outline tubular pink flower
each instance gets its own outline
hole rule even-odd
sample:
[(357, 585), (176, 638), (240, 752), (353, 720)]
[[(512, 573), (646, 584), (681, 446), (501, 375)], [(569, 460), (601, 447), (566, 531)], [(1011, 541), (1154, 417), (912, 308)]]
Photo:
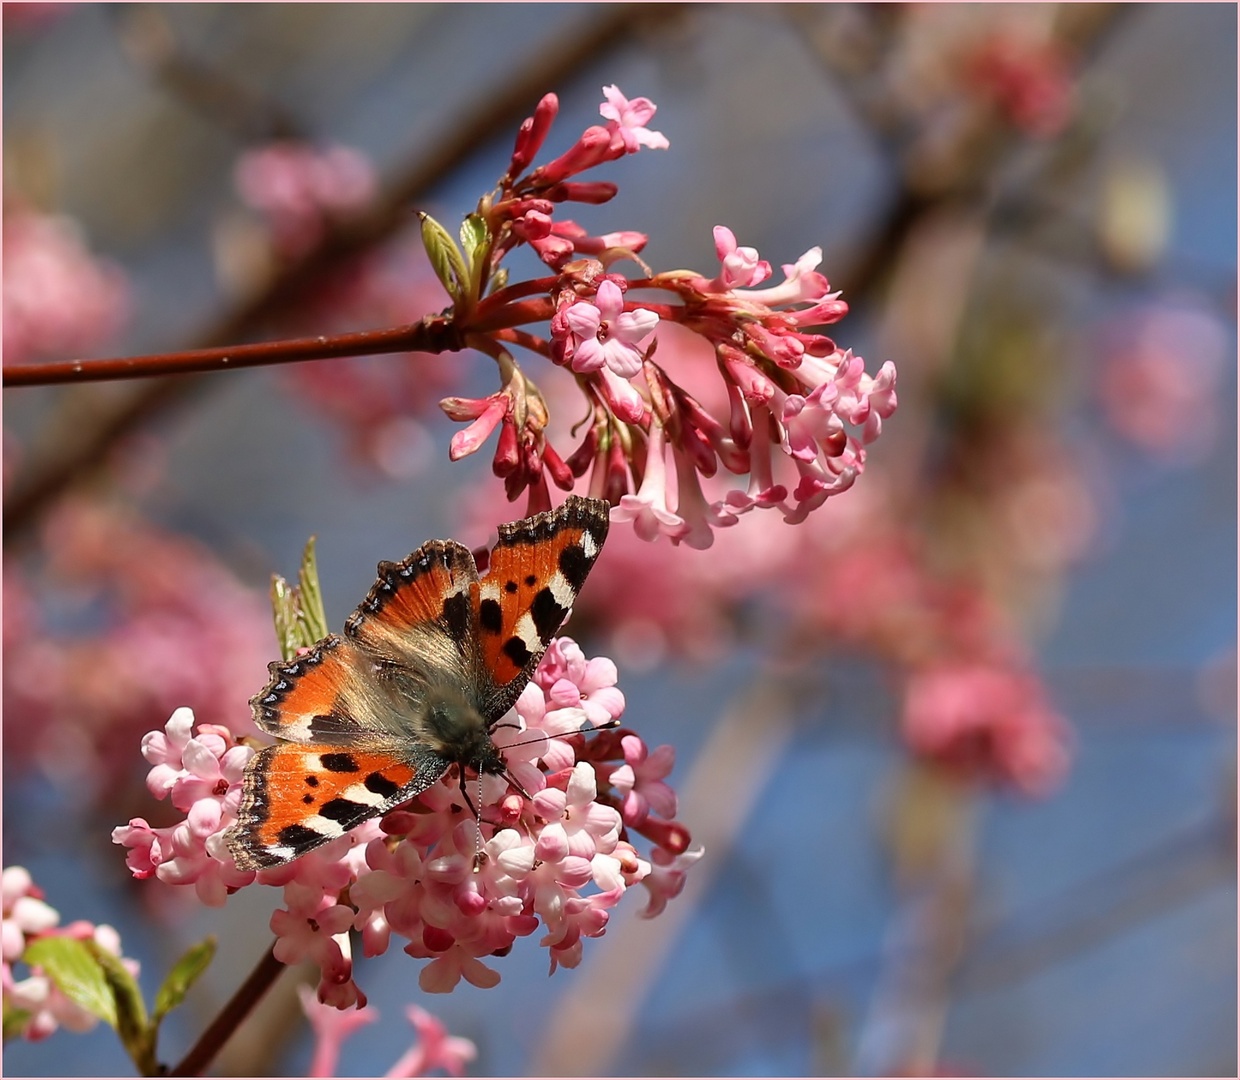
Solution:
[(780, 285), (761, 290), (750, 291), (743, 294), (746, 302), (759, 303), (771, 308), (791, 303), (820, 300), (829, 293), (829, 284), (827, 278), (815, 270), (822, 260), (822, 252), (820, 247), (815, 246), (800, 257), (795, 264), (782, 264), (785, 280)]
[(623, 145), (614, 151), (612, 146), (613, 138), (610, 129), (600, 126), (591, 126), (585, 130), (577, 142), (567, 151), (557, 159), (536, 169), (530, 176), (530, 182), (541, 188), (550, 186), (597, 165), (623, 155)]
[(477, 1057), (477, 1046), (469, 1039), (448, 1035), (446, 1026), (429, 1012), (415, 1005), (408, 1005), (405, 1012), (417, 1035), (417, 1043), (399, 1059), (385, 1075), (389, 1077), (410, 1077), (425, 1076), (437, 1069), (442, 1069), (452, 1076), (464, 1076), (465, 1063)]
[(592, 205), (600, 205), (609, 201), (618, 193), (618, 187), (615, 183), (602, 181), (588, 182), (565, 181), (554, 185), (543, 192), (545, 198), (553, 202), (579, 202)]
[(787, 488), (774, 482), (772, 464), (772, 450), (770, 414), (766, 406), (755, 406), (753, 413), (753, 436), (750, 448), (750, 482), (746, 491), (732, 490), (725, 497), (724, 502), (731, 511), (739, 514), (755, 507), (768, 507), (782, 504), (787, 497)]
[(727, 293), (734, 289), (757, 285), (769, 277), (772, 271), (769, 262), (761, 260), (756, 248), (739, 246), (732, 231), (724, 226), (715, 226), (713, 231), (717, 255), (722, 265), (720, 274), (713, 280), (696, 279), (694, 284), (703, 293)]
[(734, 525), (738, 520), (737, 516), (724, 504), (708, 504), (701, 488), (698, 473), (683, 453), (674, 450), (678, 484), (678, 499), (677, 512), (685, 522), (686, 528), (682, 535), (670, 537), (673, 544), (685, 543), (692, 548), (703, 550), (712, 546), (714, 541), (713, 528)]
[(642, 250), (648, 242), (648, 235), (633, 231), (614, 232), (597, 236), (591, 236), (579, 225), (572, 221), (554, 222), (551, 231), (556, 235), (571, 242), (575, 252), (588, 255), (601, 255), (612, 249), (622, 249), (636, 254)]
[(644, 918), (653, 918), (663, 911), (669, 899), (676, 897), (683, 890), (687, 870), (704, 855), (705, 849), (700, 847), (675, 855), (657, 846), (651, 854), (652, 872), (642, 881), (650, 893), (650, 899), (647, 907), (639, 914)]
[(674, 768), (675, 753), (671, 745), (660, 746), (652, 755), (643, 741), (635, 735), (624, 735), (621, 740), (626, 763), (610, 773), (609, 781), (624, 797), (622, 812), (626, 824), (635, 827), (642, 825), (652, 810), (665, 819), (673, 819), (677, 811), (676, 793), (663, 780)]
[(626, 152), (635, 153), (643, 146), (653, 149), (667, 149), (671, 144), (661, 132), (651, 131), (645, 126), (655, 115), (657, 108), (648, 98), (640, 97), (629, 101), (615, 84), (602, 88), (606, 100), (600, 107), (600, 114), (609, 121), (608, 127), (623, 146)]
[[(617, 418), (630, 423), (639, 424), (643, 421), (647, 413), (647, 405), (639, 392), (629, 381), (616, 375), (610, 368), (604, 367), (597, 372), (598, 386), (602, 397)], [(620, 460), (616, 463), (623, 469), (624, 463), (621, 450)], [(613, 453), (619, 449), (618, 441), (612, 443)]]
[(622, 378), (630, 379), (639, 373), (644, 359), (640, 344), (655, 331), (659, 318), (655, 312), (639, 308), (625, 313), (623, 294), (619, 287), (611, 280), (604, 280), (599, 286), (594, 304), (581, 300), (566, 309), (565, 319), (574, 337), (572, 369), (580, 373), (595, 371), (605, 366)]
[(652, 543), (659, 535), (680, 536), (687, 530), (684, 520), (668, 508), (668, 480), (666, 467), (664, 429), (655, 416), (651, 422), (647, 445), (645, 472), (638, 493), (622, 495), (619, 504), (611, 509), (610, 517), (613, 522), (632, 522), (635, 533), (642, 539)]
[(480, 411), (473, 414), (476, 418), (469, 426), (455, 433), (450, 442), (450, 460), (455, 461), (475, 452), (490, 436), (500, 422), (511, 411), (511, 398), (506, 394), (500, 393), (476, 402), (468, 402), (464, 399), (447, 398), (440, 402), (441, 409), (454, 419), (466, 419), (468, 414), (463, 406), (480, 406)]
[(720, 347), (719, 354), (725, 369), (746, 400), (752, 403), (760, 404), (770, 401), (776, 390), (774, 383), (756, 368), (748, 357), (737, 349)]
[(315, 1046), (307, 1075), (313, 1077), (331, 1077), (337, 1075), (341, 1048), (345, 1040), (357, 1030), (378, 1020), (380, 1015), (375, 1009), (368, 1007), (350, 1010), (340, 1010), (319, 1002), (316, 992), (304, 983), (296, 987), (302, 1010), (310, 1023), (315, 1035)]

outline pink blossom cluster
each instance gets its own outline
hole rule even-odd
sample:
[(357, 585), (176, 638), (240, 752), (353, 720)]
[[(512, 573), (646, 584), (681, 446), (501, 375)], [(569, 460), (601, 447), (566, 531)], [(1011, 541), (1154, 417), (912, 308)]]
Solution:
[[(21, 1036), (32, 1041), (43, 1039), (60, 1027), (76, 1032), (89, 1031), (98, 1022), (96, 1017), (66, 996), (37, 965), (31, 967), (30, 974), (20, 979), (14, 978), (13, 965), (18, 964), (29, 943), (45, 937), (58, 936), (93, 941), (113, 955), (121, 958), (120, 938), (115, 929), (105, 924), (96, 925), (80, 920), (61, 928), (59, 913), (45, 901), (43, 892), (34, 883), (28, 871), (19, 865), (4, 868), (0, 883), (0, 894), (3, 961), (1, 971), (6, 1022), (12, 1010), (27, 1014), (21, 1026)], [(138, 962), (121, 957), (125, 966), (135, 977), (138, 972)]]
[[(777, 508), (786, 522), (799, 522), (830, 497), (848, 489), (864, 468), (866, 450), (896, 407), (895, 368), (889, 361), (871, 376), (862, 361), (816, 329), (840, 320), (848, 308), (817, 270), (822, 251), (815, 247), (784, 269), (784, 281), (764, 288), (772, 266), (721, 225), (713, 232), (721, 269), (711, 279), (685, 270), (652, 275), (637, 256), (648, 238), (632, 231), (591, 238), (572, 221), (556, 223), (551, 216), (561, 201), (607, 202), (616, 192), (614, 184), (569, 181), (577, 173), (643, 147), (666, 148), (667, 138), (647, 127), (656, 107), (644, 98), (629, 100), (614, 86), (604, 88), (606, 126), (590, 127), (562, 157), (522, 175), (540, 148), (559, 106), (549, 94), (521, 130), (512, 162), (497, 197), (482, 203), (493, 240), (491, 261), (524, 241), (558, 274), (554, 278), (496, 289), (456, 317), (469, 329), (526, 346), (573, 372), (590, 408), (590, 422), (576, 451), (561, 456), (545, 434), (549, 413), (544, 397), (509, 359), (500, 363), (504, 386), (486, 399), (448, 398), (440, 404), (451, 418), (470, 424), (453, 439), (453, 458), (474, 452), (499, 428), (493, 467), (511, 501), (528, 489), (530, 513), (550, 507), (549, 481), (568, 491), (589, 471), (589, 491), (612, 502), (614, 521), (632, 522), (639, 536), (708, 548), (715, 532), (755, 508)], [(710, 406), (686, 389), (653, 357), (668, 323), (685, 327), (711, 346), (704, 365), (722, 392)], [(708, 500), (701, 485), (721, 468), (749, 482)], [(550, 315), (550, 339), (545, 341), (514, 327)], [(680, 303), (628, 300), (630, 289), (663, 292)], [(638, 262), (647, 276), (632, 280), (612, 268), (623, 259)], [(545, 287), (552, 308), (523, 299)]]
[[(339, 1008), (365, 1005), (365, 996), (353, 979), (353, 932), (358, 932), (366, 956), (385, 952), (393, 934), (406, 939), (405, 952), (426, 961), (418, 981), (426, 992), (448, 992), (463, 978), (477, 986), (492, 986), (500, 976), (480, 958), (505, 953), (517, 939), (543, 928), (552, 968), (578, 965), (585, 938), (603, 934), (611, 910), (628, 888), (642, 881), (650, 892), (647, 914), (656, 914), (683, 886), (685, 872), (701, 851), (689, 851), (690, 836), (675, 820), (676, 796), (665, 780), (674, 762), (670, 747), (650, 753), (640, 738), (627, 731), (607, 731), (587, 740), (582, 728), (615, 722), (625, 709), (613, 662), (602, 657), (588, 659), (570, 638), (555, 639), (511, 715), (492, 734), (528, 799), (495, 775), (481, 778), (482, 831), (468, 812), (454, 771), (409, 803), (284, 866), (256, 872), (236, 870), (223, 837), (237, 817), (244, 767), (254, 751), (217, 725), (194, 725), (189, 709), (177, 709), (162, 732), (150, 732), (143, 741), (150, 791), (185, 815), (174, 825), (157, 829), (139, 817), (113, 831), (113, 840), (128, 849), (127, 863), (135, 876), (195, 887), (204, 903), (220, 906), (231, 892), (253, 881), (283, 887), (283, 906), (272, 915), (276, 958), (288, 964), (311, 960), (320, 968), (319, 1000)], [(641, 856), (631, 840), (634, 832), (652, 841), (650, 858)]]
[[(146, 729), (152, 711), (167, 716), (180, 700), (236, 701), (262, 682), (270, 637), (270, 618), (259, 595), (244, 586), (203, 547), (159, 529), (128, 509), (84, 495), (63, 499), (46, 519), (40, 563), (10, 558), (5, 565), (3, 704), (7, 719), (6, 752), (12, 760), (27, 760), (81, 799), (106, 791), (132, 772), (123, 745)], [(224, 705), (214, 705), (201, 717), (210, 724), (231, 718)], [(55, 624), (44, 614), (50, 609), (60, 612)], [(209, 662), (186, 662), (191, 657), (209, 657)]]
[(79, 226), (68, 217), (41, 213), (17, 202), (6, 200), (3, 218), (3, 346), (5, 363), (14, 364), (40, 359), (64, 359), (87, 353), (103, 345), (118, 332), (129, 315), (131, 302), (127, 278), (119, 268), (90, 254)]
[(341, 145), (315, 146), (285, 139), (245, 152), (235, 165), (234, 180), (242, 201), (265, 216), (275, 250), (285, 257), (297, 257), (319, 244), (330, 224), (360, 211), (373, 199), (378, 185), (370, 160), (357, 150)]

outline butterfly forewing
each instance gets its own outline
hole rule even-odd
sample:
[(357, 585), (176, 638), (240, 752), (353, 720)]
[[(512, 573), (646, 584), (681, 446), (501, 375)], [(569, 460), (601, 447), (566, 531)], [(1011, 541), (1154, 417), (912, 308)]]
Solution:
[(567, 615), (604, 542), (609, 522), (606, 502), (571, 496), (557, 509), (499, 527), (499, 540), (492, 550), (488, 570), (478, 585), (479, 683), (491, 682), (486, 704), (488, 720), (495, 722), (513, 705), (528, 682), (549, 643)]

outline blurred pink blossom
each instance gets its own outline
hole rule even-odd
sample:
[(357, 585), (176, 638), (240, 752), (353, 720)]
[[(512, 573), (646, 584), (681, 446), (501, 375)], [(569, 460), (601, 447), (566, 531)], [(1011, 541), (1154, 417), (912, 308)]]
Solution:
[[(128, 510), (81, 495), (65, 498), (46, 518), (43, 561), (5, 560), (3, 701), (7, 722), (6, 751), (11, 761), (32, 761), (56, 784), (86, 799), (109, 788), (131, 772), (131, 759), (122, 746), (149, 728), (151, 715), (168, 715), (183, 700), (202, 700), (204, 722), (227, 722), (236, 730), (251, 731), (247, 699), (263, 680), (270, 638), (270, 618), (258, 593), (247, 588), (198, 544), (159, 529)], [(45, 612), (58, 611), (56, 624)]]
[(1118, 434), (1153, 457), (1171, 463), (1190, 463), (1200, 460), (1214, 445), (1220, 425), (1219, 398), (1228, 346), (1227, 335), (1219, 319), (1203, 305), (1191, 300), (1168, 299), (1102, 328), (1098, 335), (1103, 358), (1096, 388), (1106, 420)]
[(952, 770), (1011, 785), (1029, 795), (1045, 795), (1058, 785), (1066, 771), (1069, 759), (1069, 736), (1066, 721), (1047, 702), (1041, 682), (1022, 670), (968, 661), (949, 661), (914, 670), (908, 681), (901, 722), (902, 732), (914, 753), (934, 759)]
[(315, 146), (291, 141), (280, 141), (245, 152), (235, 164), (235, 184), (242, 201), (265, 216), (275, 249), (285, 256), (299, 256), (319, 244), (331, 222), (359, 212), (373, 199), (378, 185), (370, 160), (355, 149), (338, 145)]
[(68, 217), (40, 213), (14, 201), (6, 201), (3, 218), (3, 362), (12, 364), (41, 359), (68, 359), (97, 350), (116, 335), (130, 314), (131, 300), (127, 278), (119, 268), (90, 254), (79, 226)]

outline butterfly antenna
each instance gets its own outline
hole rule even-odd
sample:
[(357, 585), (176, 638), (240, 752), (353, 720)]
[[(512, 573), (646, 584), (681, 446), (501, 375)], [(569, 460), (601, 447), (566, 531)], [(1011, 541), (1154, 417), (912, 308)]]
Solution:
[(485, 859), (482, 842), (481, 821), (482, 789), (482, 775), (480, 771), (477, 776), (477, 796), (478, 802), (476, 812), (476, 847), (474, 859), (474, 873), (479, 873)]
[[(580, 733), (585, 734), (611, 729), (621, 726), (621, 721), (617, 719), (612, 719), (602, 724), (595, 724), (591, 722), (573, 732), (564, 733), (568, 735)], [(538, 741), (542, 738), (558, 737), (545, 735), (537, 738), (521, 740), (507, 745), (512, 746), (519, 746)], [(502, 728), (519, 728), (518, 724), (513, 723), (495, 724), (491, 729), (492, 731)]]

